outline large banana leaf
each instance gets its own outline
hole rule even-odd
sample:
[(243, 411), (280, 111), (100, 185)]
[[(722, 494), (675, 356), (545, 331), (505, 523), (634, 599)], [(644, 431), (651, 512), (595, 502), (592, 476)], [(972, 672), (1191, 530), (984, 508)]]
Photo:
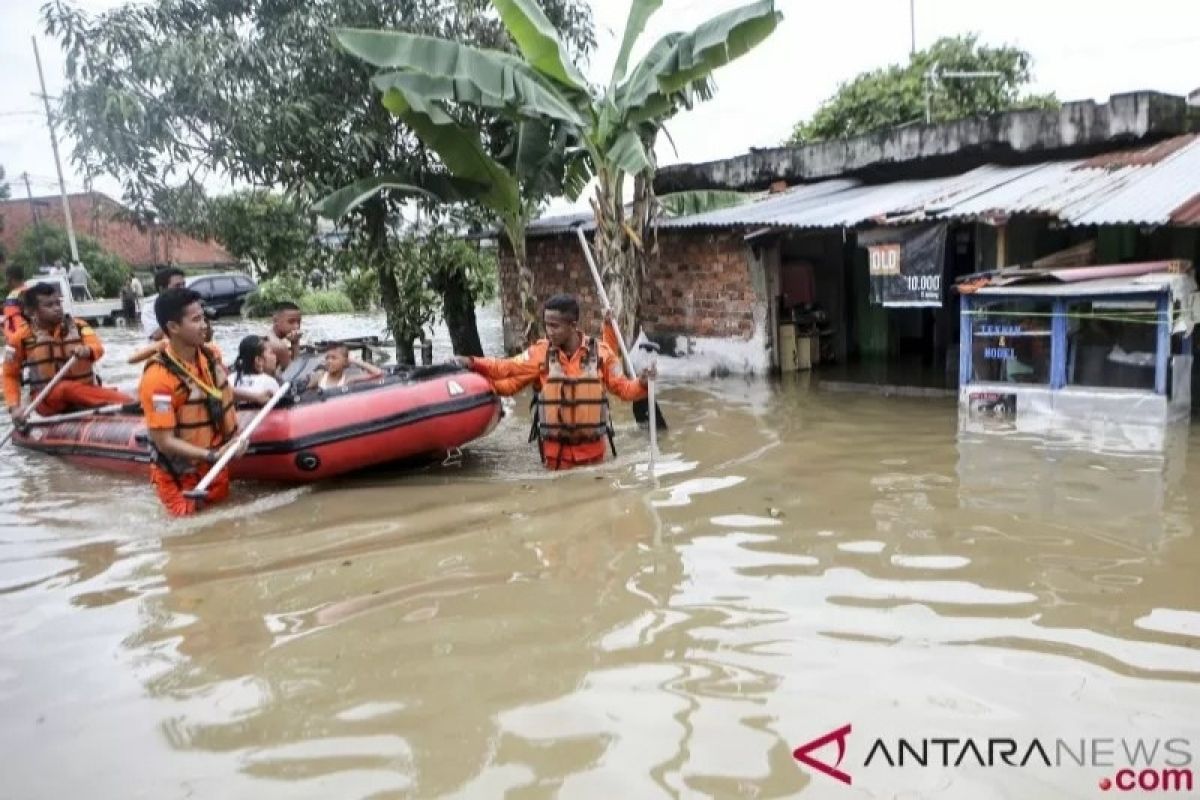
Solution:
[(482, 188), (479, 184), (438, 176), (424, 176), (418, 181), (403, 175), (385, 175), (360, 180), (333, 192), (317, 201), (312, 208), (321, 216), (336, 222), (359, 205), (379, 192), (391, 190), (414, 196), (420, 196), (439, 202), (457, 202), (475, 198)]
[(605, 161), (628, 175), (636, 175), (650, 168), (651, 164), (647, 153), (640, 137), (636, 131), (627, 130), (618, 137), (605, 154)]
[(553, 26), (534, 0), (492, 0), (504, 24), (527, 62), (537, 71), (563, 85), (584, 94), (588, 92), (587, 81), (570, 60)]
[(688, 216), (746, 204), (754, 199), (755, 195), (731, 191), (707, 190), (698, 190), (673, 193), (658, 196), (657, 200), (667, 212), (673, 216)]
[(558, 92), (548, 86), (519, 78), (501, 88), (501, 93), (491, 93), (485, 85), (470, 79), (408, 71), (393, 71), (374, 76), (373, 84), (385, 93), (392, 89), (400, 91), (415, 106), (426, 112), (425, 103), (454, 102), (492, 110), (506, 110), (524, 118), (538, 118), (547, 117), (579, 126), (584, 124), (582, 117)]
[(662, 37), (638, 63), (626, 81), (618, 87), (615, 93), (615, 101), (622, 111), (626, 120), (641, 121), (669, 116), (675, 108), (677, 100), (676, 96), (659, 91), (656, 76), (665, 66), (672, 56), (676, 44), (685, 34), (674, 32)]
[(631, 50), (643, 31), (648, 20), (662, 5), (662, 0), (632, 0), (619, 52), (610, 81), (610, 87), (615, 88), (624, 76), (626, 71)]
[(576, 133), (565, 125), (551, 125), (539, 120), (525, 120), (518, 125), (515, 137), (497, 158), (516, 178), (525, 197), (565, 196), (572, 201), (579, 197), (590, 177), (585, 150), (574, 143)]
[(418, 74), (430, 78), (430, 84), (420, 87), (410, 87), (414, 94), (421, 94), (436, 100), (451, 100), (491, 109), (513, 107), (524, 109), (526, 114), (544, 114), (582, 125), (583, 121), (575, 109), (552, 84), (519, 58), (503, 52), (476, 48), (453, 41), (401, 32), (342, 28), (333, 31), (337, 42), (350, 53), (376, 66), (401, 70), (387, 75)]
[(412, 129), (425, 145), (437, 153), (445, 165), (456, 178), (481, 186), (475, 200), (491, 210), (507, 222), (520, 216), (522, 208), (517, 181), (511, 173), (489, 156), (475, 132), (446, 113), (435, 105), (423, 102), (412, 102), (399, 90), (391, 89), (384, 95), (384, 105)]
[(782, 16), (774, 10), (774, 0), (761, 0), (718, 15), (686, 34), (669, 34), (658, 41), (618, 90), (618, 102), (627, 113), (634, 113), (657, 95), (669, 96), (689, 88), (705, 93), (708, 76), (716, 69), (743, 55), (767, 37), (774, 30)]

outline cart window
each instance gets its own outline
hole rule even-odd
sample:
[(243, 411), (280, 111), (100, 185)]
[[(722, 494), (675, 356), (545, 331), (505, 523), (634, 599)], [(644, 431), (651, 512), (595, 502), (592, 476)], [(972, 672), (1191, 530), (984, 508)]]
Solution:
[(1094, 300), (1074, 301), (1067, 304), (1068, 328), (1067, 384), (1077, 386), (1154, 390), (1157, 340), (1157, 308), (1154, 300)]
[(981, 300), (971, 312), (972, 344), (972, 381), (979, 382), (1049, 384), (1051, 367), (1052, 305), (1049, 301), (1012, 299), (991, 301)]

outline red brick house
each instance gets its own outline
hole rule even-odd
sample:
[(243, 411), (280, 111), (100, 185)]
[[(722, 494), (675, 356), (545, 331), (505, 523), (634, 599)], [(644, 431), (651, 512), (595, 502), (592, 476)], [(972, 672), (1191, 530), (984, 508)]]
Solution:
[[(166, 263), (174, 263), (183, 268), (202, 269), (234, 267), (238, 261), (216, 242), (199, 240), (159, 225), (140, 226), (132, 222), (125, 206), (101, 193), (93, 192), (67, 195), (76, 234), (92, 237), (107, 251), (115, 254), (136, 269), (145, 271)], [(38, 224), (65, 229), (62, 201), (59, 195), (0, 201), (0, 218), (4, 218), (0, 239), (6, 252), (11, 253), (17, 249), (26, 231), (33, 226), (35, 211)]]

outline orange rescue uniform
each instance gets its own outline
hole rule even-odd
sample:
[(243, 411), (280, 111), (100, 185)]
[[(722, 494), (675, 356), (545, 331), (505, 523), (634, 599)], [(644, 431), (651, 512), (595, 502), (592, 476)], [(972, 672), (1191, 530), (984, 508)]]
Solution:
[(6, 406), (20, 405), (23, 386), (29, 386), (31, 401), (66, 363), (75, 349), (82, 345), (89, 349), (92, 357), (77, 359), (74, 366), (35, 410), (44, 417), (77, 409), (132, 402), (132, 398), (118, 391), (97, 385), (92, 365), (104, 355), (103, 345), (89, 325), (65, 315), (59, 326), (50, 332), (25, 322), (8, 339), (3, 370), (3, 387)]
[[(621, 367), (621, 360), (610, 347), (587, 336), (581, 336), (581, 346), (572, 355), (552, 347), (547, 339), (539, 340), (518, 356), (508, 359), (471, 358), (469, 364), (471, 370), (488, 378), (497, 394), (510, 397), (530, 385), (541, 395), (552, 378), (551, 371), (560, 374), (568, 384), (574, 381), (586, 382), (590, 362), (594, 357), (596, 376), (604, 389), (624, 400), (632, 402), (647, 397), (646, 387), (638, 380), (625, 377)], [(607, 443), (603, 436), (586, 441), (560, 441), (542, 431), (541, 448), (543, 460), (549, 469), (562, 469), (597, 463), (603, 460)], [(566, 412), (557, 409), (570, 408), (568, 403), (564, 405), (540, 405), (538, 411), (543, 430), (548, 420), (542, 416), (549, 408), (553, 421)], [(556, 397), (566, 396), (555, 391)]]
[(24, 287), (11, 290), (3, 302), (3, 326), (5, 338), (10, 340), (23, 324), (27, 324), (23, 314), (22, 299)]
[[(167, 348), (152, 358), (145, 368), (139, 387), (139, 397), (149, 430), (172, 430), (178, 438), (203, 449), (217, 449), (234, 438), (238, 426), (232, 389), (225, 370), (212, 348), (206, 345), (199, 349), (196, 361), (184, 364)], [(206, 462), (186, 462), (157, 453), (151, 468), (151, 480), (161, 501), (172, 516), (186, 516), (199, 511), (197, 501), (185, 497), (184, 492), (195, 488), (211, 468)], [(215, 503), (227, 499), (229, 492), (229, 472), (225, 469), (210, 485), (207, 503)]]

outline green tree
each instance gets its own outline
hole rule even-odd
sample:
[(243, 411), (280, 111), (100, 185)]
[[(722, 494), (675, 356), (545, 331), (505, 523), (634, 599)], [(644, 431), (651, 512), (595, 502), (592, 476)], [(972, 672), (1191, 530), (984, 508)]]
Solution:
[[(61, 117), (77, 145), (73, 157), (85, 173), (114, 175), (122, 182), (126, 203), (135, 208), (152, 206), (154, 192), (183, 178), (201, 181), (211, 172), (247, 185), (283, 190), (307, 202), (369, 175), (400, 176), (390, 188), (360, 205), (344, 222), (365, 250), (364, 266), (379, 274), (382, 305), (393, 312), (411, 299), (395, 294), (399, 285), (382, 271), (392, 241), (388, 223), (411, 196), (454, 195), (453, 187), (433, 168), (429, 152), (379, 104), (364, 102), (362, 92), (373, 70), (330, 44), (330, 31), (337, 27), (400, 28), (495, 49), (511, 47), (500, 21), (487, 11), (486, 0), (431, 3), (426, 0), (313, 0), (301, 3), (272, 0), (157, 0), (130, 3), (94, 16), (61, 0), (51, 0), (43, 10), (46, 32), (62, 42), (67, 66)], [(588, 50), (594, 42), (586, 0), (547, 0), (545, 13), (576, 53)], [(475, 117), (476, 125), (496, 116), (488, 111)]]
[[(772, 0), (760, 0), (715, 16), (689, 33), (671, 33), (661, 38), (631, 70), (628, 65), (632, 49), (662, 0), (633, 0), (613, 73), (607, 87), (592, 87), (575, 65), (545, 11), (533, 0), (491, 0), (522, 57), (449, 39), (425, 36), (421, 32), (338, 28), (336, 37), (342, 48), (382, 70), (372, 79), (384, 105), (435, 152), (453, 175), (477, 187), (470, 195), (497, 215), (518, 260), (522, 306), (528, 323), (532, 305), (532, 282), (522, 254), (531, 193), (523, 187), (536, 170), (515, 169), (488, 154), (483, 132), (471, 123), (471, 115), (481, 110), (503, 114), (512, 124), (510, 139), (520, 165), (555, 164), (550, 174), (561, 174), (567, 187), (579, 185), (587, 172), (596, 177), (598, 185), (593, 204), (597, 226), (595, 239), (606, 288), (622, 329), (635, 331), (655, 201), (651, 189), (655, 166), (653, 148), (662, 124), (679, 110), (713, 94), (712, 72), (747, 52), (772, 33), (780, 18)], [(625, 179), (633, 180), (633, 197), (625, 197)]]
[[(929, 47), (911, 55), (908, 63), (865, 72), (840, 85), (834, 95), (822, 103), (811, 119), (797, 124), (789, 141), (793, 144), (853, 136), (879, 129), (925, 120), (927, 88), (932, 120), (939, 122), (1018, 109), (1055, 107), (1059, 104), (1053, 94), (1039, 95), (1024, 93), (1032, 79), (1030, 54), (1013, 46), (992, 47), (980, 44), (976, 34), (941, 38)], [(1000, 72), (1000, 76), (963, 79), (933, 77), (942, 72), (986, 72)]]
[(238, 259), (252, 262), (258, 275), (273, 276), (297, 268), (313, 245), (314, 227), (306, 209), (295, 199), (264, 190), (248, 190), (209, 199), (207, 221), (213, 237)]
[[(129, 265), (119, 257), (107, 251), (93, 238), (76, 233), (76, 239), (80, 260), (88, 270), (90, 277), (89, 289), (95, 297), (117, 298), (127, 276), (132, 273)], [(26, 275), (33, 275), (42, 264), (60, 260), (65, 264), (71, 261), (69, 242), (65, 228), (43, 224), (35, 228), (31, 227), (25, 231), (16, 250), (11, 257), (12, 263), (21, 266)], [(41, 260), (44, 252), (46, 261)]]
[(209, 199), (202, 185), (194, 180), (188, 180), (177, 186), (152, 186), (149, 208), (143, 207), (129, 211), (136, 221), (155, 222), (165, 224), (182, 233), (201, 239), (210, 239), (214, 237), (210, 217)]

